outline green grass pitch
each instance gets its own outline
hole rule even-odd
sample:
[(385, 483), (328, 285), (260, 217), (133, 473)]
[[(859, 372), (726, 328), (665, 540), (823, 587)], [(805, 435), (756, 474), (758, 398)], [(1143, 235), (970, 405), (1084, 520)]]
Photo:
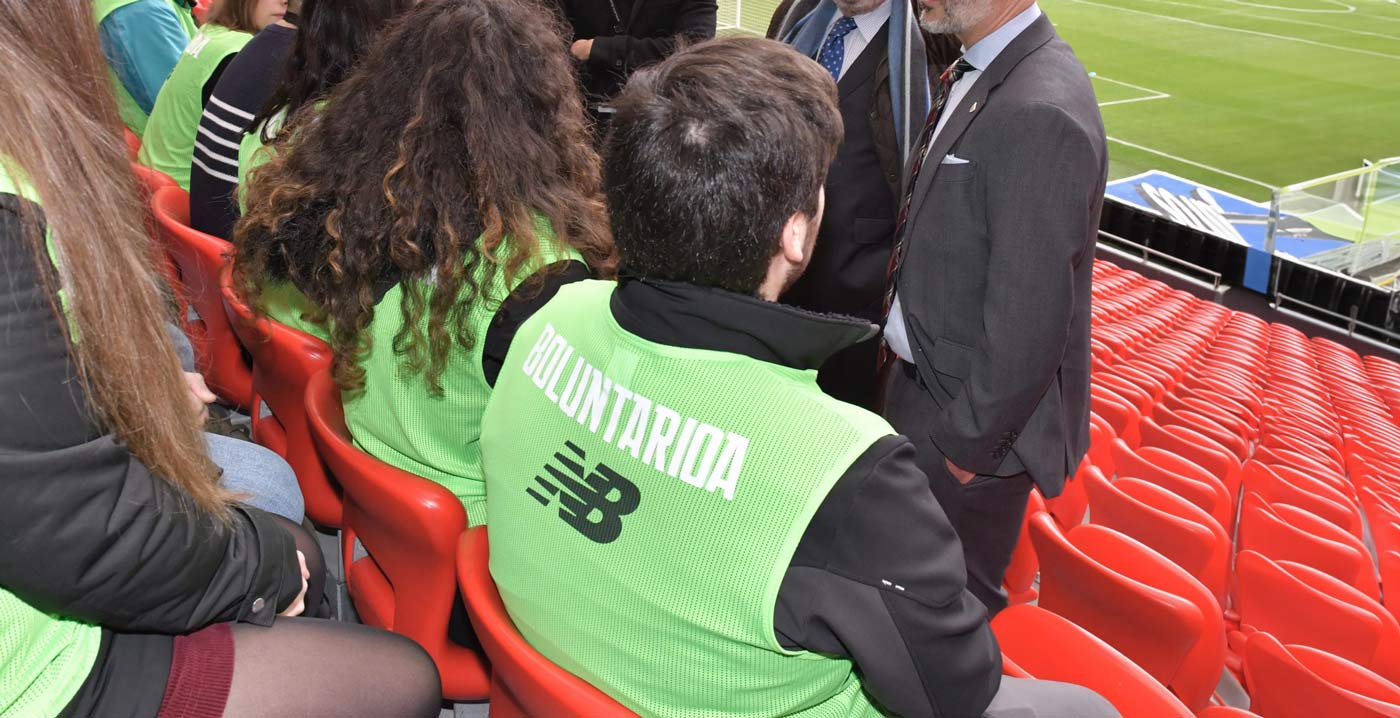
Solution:
[[(1400, 5), (1393, 0), (1040, 0), (1040, 4), (1092, 74), (1110, 141), (1113, 179), (1155, 168), (1255, 200), (1267, 200), (1273, 188), (1359, 167), (1362, 162), (1400, 155)], [(777, 0), (720, 0), (719, 33), (763, 34)]]

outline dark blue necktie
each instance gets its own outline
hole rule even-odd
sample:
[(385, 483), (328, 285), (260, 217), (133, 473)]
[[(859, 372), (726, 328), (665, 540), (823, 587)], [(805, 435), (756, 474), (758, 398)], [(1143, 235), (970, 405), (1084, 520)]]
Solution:
[(817, 57), (818, 62), (829, 71), (834, 80), (839, 81), (845, 53), (844, 37), (857, 28), (855, 20), (848, 16), (842, 16), (832, 27)]

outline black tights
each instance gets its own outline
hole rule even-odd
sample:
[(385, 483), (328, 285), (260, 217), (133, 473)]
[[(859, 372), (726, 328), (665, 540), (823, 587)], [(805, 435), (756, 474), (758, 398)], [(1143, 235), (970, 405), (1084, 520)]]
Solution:
[(285, 529), (293, 537), (297, 550), (303, 553), (308, 571), (307, 587), (304, 617), (327, 617), (321, 614), (323, 595), (327, 577), (325, 558), (311, 529), (299, 526), (280, 516), (271, 515), (274, 521)]
[(244, 624), (234, 624), (235, 657), (233, 677), (224, 718), (265, 718), (313, 716), (320, 718), (435, 718), (440, 711), (441, 691), (438, 671), (428, 654), (411, 639), (369, 627), (321, 620), (284, 618), (267, 628)]

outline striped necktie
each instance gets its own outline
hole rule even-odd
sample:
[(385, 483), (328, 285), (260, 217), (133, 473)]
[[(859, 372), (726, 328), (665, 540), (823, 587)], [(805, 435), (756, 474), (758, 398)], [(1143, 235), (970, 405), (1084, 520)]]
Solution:
[(905, 239), (904, 234), (914, 191), (921, 169), (927, 157), (942, 112), (947, 102), (954, 84), (966, 73), (978, 69), (960, 57), (939, 76), (930, 112), (919, 139), (919, 151), (911, 169), (911, 174), (897, 218), (894, 248), (887, 267), (887, 275), (884, 312), (888, 315), (895, 291), (895, 276), (900, 260)]

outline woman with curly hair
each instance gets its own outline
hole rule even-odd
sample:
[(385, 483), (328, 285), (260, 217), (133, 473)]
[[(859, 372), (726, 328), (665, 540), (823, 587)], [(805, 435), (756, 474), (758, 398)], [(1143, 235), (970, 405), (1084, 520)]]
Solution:
[(564, 284), (596, 274), (610, 275), (616, 262), (601, 196), (600, 164), (592, 144), (576, 82), (554, 14), (529, 0), (429, 0), (403, 14), (321, 108), (307, 106), (295, 115), (273, 143), (270, 161), (250, 174), (247, 211), (236, 230), (238, 280), (249, 301), (275, 319), (326, 338), (335, 352), (333, 372), (342, 389), (347, 423), (359, 446), (386, 463), (439, 482), (462, 499), (472, 525), (485, 523), (485, 494), (479, 444), (481, 417), (515, 329)]

